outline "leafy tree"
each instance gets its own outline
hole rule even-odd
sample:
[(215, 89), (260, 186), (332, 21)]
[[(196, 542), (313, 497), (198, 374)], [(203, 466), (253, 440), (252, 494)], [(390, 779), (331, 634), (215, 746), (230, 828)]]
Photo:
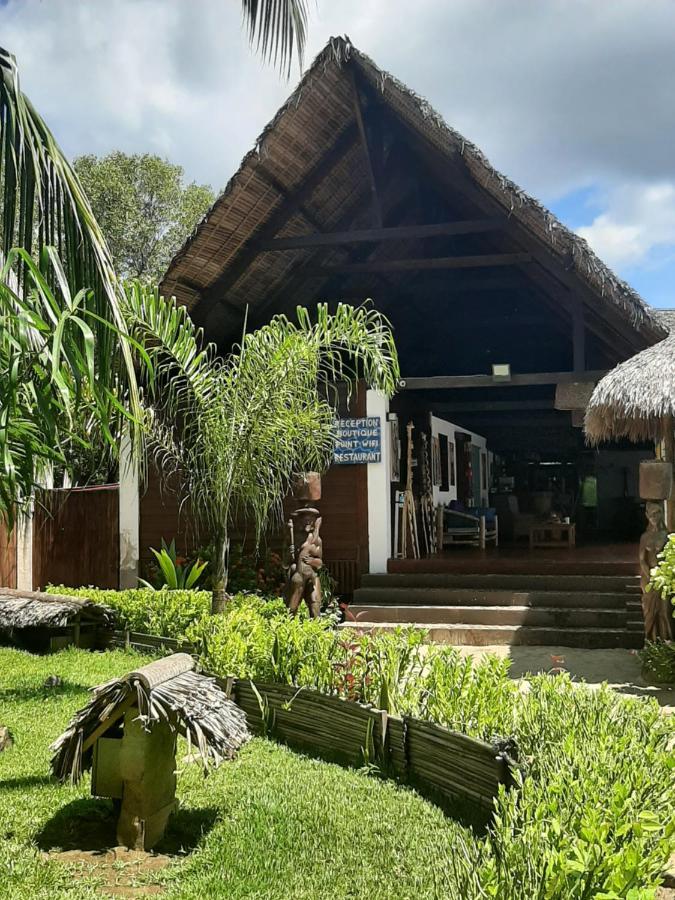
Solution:
[(94, 213), (107, 240), (117, 272), (122, 278), (137, 278), (150, 283), (159, 283), (172, 257), (214, 201), (214, 192), (209, 186), (183, 182), (183, 169), (155, 155), (145, 154), (128, 155), (120, 151), (115, 151), (104, 157), (85, 155), (75, 159), (74, 168), (90, 201)]
[(297, 323), (277, 315), (268, 325), (245, 335), (241, 344), (224, 359), (218, 358), (213, 345), (203, 346), (201, 331), (194, 327), (185, 309), (137, 283), (128, 287), (129, 327), (134, 339), (149, 358), (147, 396), (152, 405), (150, 437), (166, 478), (176, 473), (186, 500), (213, 542), (213, 612), (223, 611), (226, 600), (230, 526), (240, 515), (252, 518), (259, 536), (272, 519), (279, 518), (293, 477), (304, 470), (324, 470), (330, 462), (334, 443), (335, 402), (339, 383), (352, 390), (358, 377), (389, 396), (394, 393), (399, 375), (396, 351), (388, 321), (373, 309), (340, 304), (333, 315), (320, 303), (314, 322), (306, 309), (297, 308)]

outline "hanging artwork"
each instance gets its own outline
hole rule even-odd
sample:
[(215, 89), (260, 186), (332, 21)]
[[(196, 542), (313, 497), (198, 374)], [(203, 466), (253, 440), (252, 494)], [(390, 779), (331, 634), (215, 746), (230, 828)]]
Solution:
[(401, 478), (400, 470), (401, 454), (401, 446), (398, 416), (391, 414), (389, 417), (389, 432), (390, 454), (390, 480), (396, 483), (400, 482)]
[(442, 480), (441, 467), (441, 457), (439, 437), (437, 435), (432, 437), (431, 442), (432, 474), (432, 482), (434, 486), (440, 485)]
[(453, 442), (449, 442), (449, 482), (450, 486), (455, 486), (456, 482), (455, 461), (455, 446)]

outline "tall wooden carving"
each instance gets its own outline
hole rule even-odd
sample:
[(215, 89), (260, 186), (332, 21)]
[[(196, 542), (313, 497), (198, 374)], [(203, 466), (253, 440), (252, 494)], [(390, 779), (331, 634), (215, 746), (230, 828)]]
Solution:
[(639, 553), (643, 614), (646, 640), (668, 640), (672, 638), (669, 604), (656, 591), (648, 590), (652, 569), (657, 563), (659, 554), (665, 545), (668, 536), (665, 523), (664, 500), (670, 497), (672, 482), (672, 463), (654, 460), (640, 463), (640, 496), (647, 501), (646, 506), (647, 528), (640, 540)]
[(290, 562), (285, 597), (290, 614), (295, 616), (303, 600), (306, 604), (311, 618), (319, 617), (322, 605), (322, 592), (319, 574), (322, 567), (322, 541), (320, 535), (320, 529), (322, 520), (318, 509), (307, 504), (321, 499), (321, 479), (319, 473), (305, 473), (295, 484), (293, 492), (295, 499), (303, 501), (303, 505), (292, 513), (288, 523), (290, 542)]

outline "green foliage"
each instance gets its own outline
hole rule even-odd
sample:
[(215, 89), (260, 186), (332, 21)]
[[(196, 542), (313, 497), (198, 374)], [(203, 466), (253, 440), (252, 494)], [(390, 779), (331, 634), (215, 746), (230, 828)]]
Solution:
[(297, 309), (297, 323), (276, 315), (268, 325), (245, 335), (242, 344), (221, 361), (212, 346), (203, 346), (201, 331), (195, 327), (184, 309), (136, 283), (128, 287), (129, 328), (146, 361), (146, 394), (154, 409), (150, 424), (153, 444), (165, 478), (177, 473), (181, 489), (201, 518), (201, 532), (209, 534), (213, 543), (212, 573), (216, 595), (222, 598), (226, 585), (230, 527), (236, 519), (252, 519), (258, 539), (271, 520), (280, 520), (283, 501), (297, 472), (326, 469), (333, 451), (336, 389), (343, 384), (349, 393), (360, 376), (370, 386), (390, 395), (395, 391), (399, 377), (398, 358), (388, 321), (367, 305), (356, 309), (341, 303), (332, 315), (325, 304), (319, 305), (313, 319), (305, 308)]
[(151, 584), (143, 579), (138, 579), (142, 586), (152, 589), (167, 590), (191, 590), (195, 588), (208, 565), (208, 561), (197, 559), (191, 562), (177, 555), (174, 538), (168, 546), (162, 537), (162, 545), (160, 551), (150, 548), (157, 562), (158, 570), (157, 584)]
[(654, 590), (660, 594), (663, 599), (669, 600), (675, 605), (675, 534), (670, 534), (665, 546), (658, 556), (658, 562), (651, 572), (651, 578), (649, 586), (649, 590)]
[(246, 553), (240, 543), (232, 547), (229, 558), (228, 583), (228, 590), (235, 594), (243, 592), (252, 592), (257, 591), (266, 595), (281, 595), (286, 579), (286, 574), (282, 565), (282, 561), (278, 553), (267, 550), (254, 553)]
[(85, 155), (74, 159), (74, 168), (89, 198), (93, 212), (107, 240), (117, 272), (121, 278), (137, 278), (153, 284), (159, 283), (171, 259), (215, 200), (213, 191), (209, 186), (193, 183), (185, 184), (181, 167), (152, 154), (128, 154), (115, 150), (106, 156)]
[(48, 585), (47, 592), (90, 598), (114, 609), (118, 612), (120, 628), (153, 635), (182, 639), (193, 622), (205, 616), (210, 608), (210, 595), (207, 591), (185, 590), (155, 590), (151, 588), (141, 588), (118, 591), (101, 589), (91, 587), (73, 588), (57, 585)]
[(660, 641), (646, 641), (644, 647), (638, 654), (640, 658), (645, 676), (657, 682), (666, 684), (675, 683), (675, 643)]
[[(42, 118), (21, 90), (16, 62), (12, 55), (0, 47), (0, 170), (2, 182), (2, 199), (0, 205), (0, 247), (4, 261), (9, 260), (11, 247), (21, 247), (26, 253), (15, 268), (23, 287), (25, 310), (15, 301), (3, 300), (3, 325), (13, 338), (23, 325), (16, 351), (21, 355), (33, 336), (32, 356), (42, 351), (41, 323), (32, 321), (33, 314), (51, 323), (53, 335), (64, 329), (62, 347), (54, 346), (54, 359), (46, 362), (53, 381), (62, 362), (67, 371), (63, 373), (67, 387), (73, 377), (79, 389), (87, 385), (99, 412), (104, 404), (109, 419), (117, 408), (119, 392), (126, 387), (135, 447), (139, 447), (140, 433), (135, 424), (141, 417), (140, 401), (130, 346), (119, 337), (126, 332), (119, 286), (107, 245), (80, 181)], [(23, 434), (21, 445), (27, 447), (26, 457), (19, 459), (17, 471), (2, 445), (0, 479), (7, 483), (6, 494), (23, 487), (39, 440), (48, 447), (54, 410), (51, 401), (45, 411), (40, 405), (47, 376), (41, 379), (29, 363), (8, 371), (11, 379), (21, 374), (27, 396), (35, 389), (33, 405), (22, 420), (19, 411), (11, 412)], [(58, 247), (59, 271), (53, 254), (49, 281), (38, 286), (34, 271), (27, 271), (27, 257), (43, 260), (46, 247)], [(87, 326), (85, 331), (74, 321), (68, 303), (77, 304), (77, 317)], [(15, 286), (4, 271), (1, 279), (5, 290)], [(104, 440), (109, 438), (105, 417), (99, 415)], [(62, 384), (62, 402), (71, 407), (65, 412), (72, 416), (74, 404), (68, 404)], [(85, 366), (70, 355), (76, 349)], [(43, 446), (38, 451), (37, 464), (43, 460)], [(8, 375), (4, 370), (0, 377), (3, 382)], [(3, 397), (2, 410), (8, 411)]]
[[(312, 759), (260, 738), (249, 742), (233, 762), (227, 762), (204, 778), (202, 767), (184, 762), (188, 745), (179, 739), (178, 811), (170, 820), (167, 842), (157, 849), (174, 854), (171, 866), (162, 873), (116, 862), (111, 871), (114, 895), (147, 896), (156, 893), (168, 900), (205, 900), (209, 898), (318, 900), (356, 898), (448, 898), (452, 900), (477, 896), (478, 866), (483, 841), (412, 791), (362, 773)], [(2, 722), (11, 726), (16, 742), (13, 749), (0, 754), (0, 882), (5, 900), (87, 900), (108, 895), (97, 864), (104, 854), (93, 854), (90, 865), (67, 866), (39, 851), (51, 842), (73, 847), (107, 827), (114, 841), (114, 815), (111, 802), (91, 797), (89, 775), (76, 787), (58, 785), (49, 780), (49, 744), (65, 727), (73, 713), (89, 700), (89, 688), (122, 675), (149, 660), (134, 654), (67, 651), (46, 658), (0, 648)], [(63, 684), (50, 691), (42, 687), (48, 675), (59, 675)]]

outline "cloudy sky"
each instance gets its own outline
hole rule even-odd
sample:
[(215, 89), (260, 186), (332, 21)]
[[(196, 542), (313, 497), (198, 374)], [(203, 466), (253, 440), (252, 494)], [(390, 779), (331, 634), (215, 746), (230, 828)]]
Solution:
[[(348, 34), (354, 44), (429, 100), (453, 126), (480, 145), (491, 161), (588, 239), (600, 255), (656, 306), (675, 306), (675, 0), (347, 0), (312, 0), (308, 59), (318, 52), (331, 34)], [(18, 58), (24, 87), (70, 155), (115, 150), (156, 152), (182, 165), (188, 178), (222, 187), (298, 78), (297, 68), (289, 83), (251, 54), (241, 23), (239, 0), (0, 0), (0, 43)]]

